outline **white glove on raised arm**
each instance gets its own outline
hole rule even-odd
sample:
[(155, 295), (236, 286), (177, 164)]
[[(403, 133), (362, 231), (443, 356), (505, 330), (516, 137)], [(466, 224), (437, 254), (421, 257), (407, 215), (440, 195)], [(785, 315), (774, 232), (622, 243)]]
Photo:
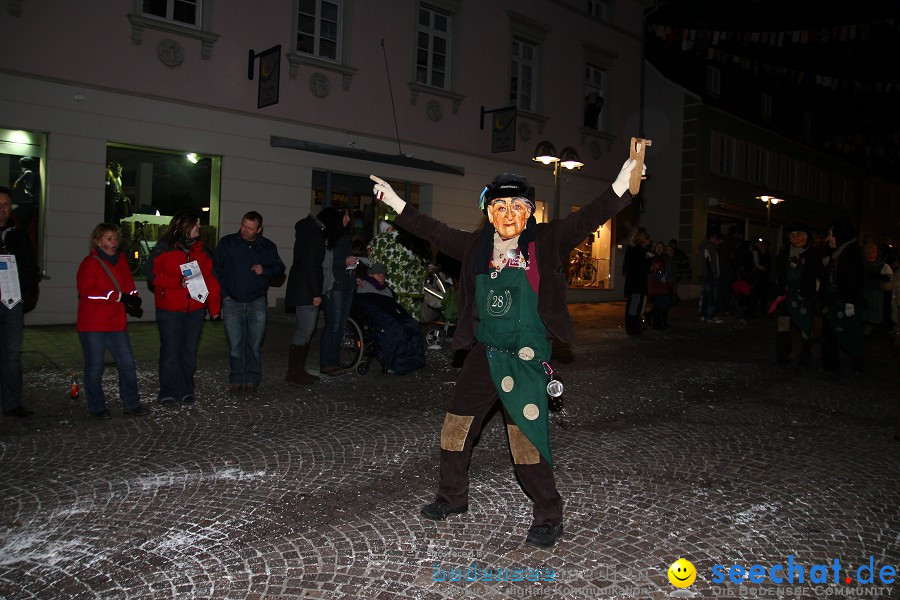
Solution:
[(406, 205), (405, 201), (401, 199), (387, 182), (374, 175), (370, 175), (370, 179), (375, 182), (373, 189), (373, 193), (378, 201), (382, 201), (399, 215), (403, 210)]
[(855, 314), (855, 308), (854, 304), (850, 303), (845, 303), (844, 312), (844, 314), (848, 317), (853, 317)]
[[(625, 161), (616, 179), (612, 185), (613, 190), (620, 198), (629, 188), (631, 174), (637, 164), (636, 160), (629, 159)], [(643, 175), (646, 171), (646, 163), (641, 171)]]

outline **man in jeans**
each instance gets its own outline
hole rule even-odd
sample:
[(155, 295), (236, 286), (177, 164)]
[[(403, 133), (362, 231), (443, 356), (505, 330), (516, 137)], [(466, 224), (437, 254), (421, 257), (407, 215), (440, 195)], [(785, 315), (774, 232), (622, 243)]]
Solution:
[(262, 375), (261, 358), (261, 347), (266, 328), (268, 287), (271, 280), (280, 280), (284, 276), (285, 266), (278, 254), (275, 244), (262, 236), (263, 218), (257, 211), (250, 211), (243, 216), (239, 232), (225, 236), (219, 242), (214, 255), (214, 268), (222, 290), (222, 315), (229, 344), (230, 358), (230, 391), (234, 393), (244, 388), (252, 393), (260, 385)]
[(707, 235), (707, 239), (698, 246), (699, 261), (699, 274), (702, 287), (700, 306), (700, 320), (713, 323), (722, 323), (721, 319), (716, 316), (716, 300), (718, 281), (720, 273), (720, 268), (718, 248), (722, 242), (722, 235), (717, 230), (710, 230)]

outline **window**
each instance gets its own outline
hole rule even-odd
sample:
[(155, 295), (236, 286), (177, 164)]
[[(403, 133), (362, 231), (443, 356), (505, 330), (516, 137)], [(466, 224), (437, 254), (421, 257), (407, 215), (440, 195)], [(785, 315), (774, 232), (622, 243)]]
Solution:
[(773, 99), (771, 95), (767, 93), (761, 93), (761, 104), (760, 108), (762, 117), (769, 121), (772, 119), (772, 109)]
[(718, 68), (711, 66), (707, 66), (707, 77), (706, 88), (708, 93), (717, 96), (721, 93), (721, 72)]
[(733, 177), (736, 173), (736, 163), (737, 147), (736, 140), (731, 137), (725, 136), (717, 132), (713, 132), (712, 137), (712, 158), (711, 167), (714, 172), (719, 174)]
[(0, 173), (2, 177), (0, 185), (9, 188), (12, 199), (13, 208), (9, 224), (15, 224), (16, 228), (27, 233), (37, 253), (39, 265), (43, 263), (45, 224), (43, 218), (45, 204), (44, 185), (46, 170), (45, 150), (47, 141), (45, 134), (19, 130), (0, 129)]
[(537, 112), (536, 93), (536, 65), (537, 45), (524, 39), (515, 36), (512, 43), (510, 73), (510, 100), (518, 109), (531, 112)]
[(786, 190), (793, 193), (798, 191), (798, 164), (796, 160), (787, 157), (784, 162), (784, 166), (782, 175), (784, 180), (783, 185)]
[(601, 131), (606, 130), (606, 113), (603, 109), (605, 102), (605, 83), (608, 76), (607, 71), (595, 65), (587, 64), (585, 68), (584, 113), (584, 127), (594, 130)]
[(199, 40), (201, 47), (201, 59), (210, 60), (213, 46), (220, 36), (212, 32), (212, 9), (214, 0), (132, 0), (132, 11), (126, 15), (132, 27), (131, 39), (134, 44), (142, 44), (145, 29), (160, 31), (168, 35)]
[(341, 62), (341, 39), (343, 0), (299, 0), (296, 33), (296, 52), (335, 62)]
[(755, 167), (753, 174), (753, 181), (760, 184), (769, 185), (770, 181), (770, 153), (767, 151), (760, 148), (753, 148), (752, 152), (752, 156)]
[(179, 24), (199, 28), (201, 27), (202, 0), (143, 0), (143, 5), (142, 14), (145, 16), (159, 18)]
[[(377, 232), (377, 223), (386, 218), (394, 219), (396, 216), (384, 203), (375, 201), (372, 194), (371, 180), (365, 176), (357, 176), (326, 171), (315, 170), (312, 174), (312, 205), (316, 214), (324, 205), (349, 209), (351, 216), (351, 230), (355, 253), (365, 254), (365, 249), (368, 243)], [(389, 182), (398, 195), (417, 208), (420, 201), (420, 185), (408, 182), (391, 180)], [(326, 197), (330, 197), (328, 203), (323, 202)]]
[(418, 34), (416, 68), (416, 82), (447, 90), (450, 55), (451, 15), (423, 5), (419, 9)]
[(602, 20), (609, 20), (609, 10), (610, 0), (587, 0), (587, 11), (590, 16)]
[(164, 235), (172, 217), (180, 210), (195, 210), (200, 217), (200, 237), (208, 248), (213, 249), (217, 241), (221, 158), (217, 156), (204, 156), (181, 151), (131, 146), (111, 143), (107, 145), (104, 192), (104, 221), (118, 224), (122, 231), (121, 249), (125, 252), (134, 276), (141, 276), (151, 250)]

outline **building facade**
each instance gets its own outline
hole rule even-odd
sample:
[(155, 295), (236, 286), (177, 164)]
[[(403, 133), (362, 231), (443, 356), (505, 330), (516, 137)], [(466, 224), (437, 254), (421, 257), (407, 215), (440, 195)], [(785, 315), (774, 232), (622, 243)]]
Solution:
[[(554, 169), (532, 160), (538, 142), (574, 148), (584, 165), (579, 171), (561, 171), (559, 213), (564, 216), (597, 196), (619, 172), (639, 111), (641, 2), (582, 0), (384, 0), (271, 0), (262, 4), (216, 0), (98, 0), (88, 3), (49, 1), (4, 3), (0, 27), (0, 178), (14, 189), (18, 223), (31, 231), (44, 273), (40, 304), (28, 318), (30, 324), (72, 323), (75, 319), (75, 274), (93, 227), (103, 220), (121, 224), (136, 272), (175, 211), (188, 208), (202, 213), (202, 236), (209, 244), (236, 230), (245, 211), (258, 210), (264, 217), (265, 234), (290, 261), (296, 221), (328, 204), (340, 203), (354, 211), (354, 233), (361, 241), (372, 235), (385, 209), (372, 201), (369, 174), (382, 176), (425, 212), (458, 228), (475, 229), (484, 217), (477, 208), (478, 193), (498, 172), (519, 172), (535, 184), (542, 219), (555, 199)], [(591, 263), (594, 271), (574, 278), (570, 301), (617, 296), (611, 222), (588, 239), (572, 259)], [(268, 301), (274, 306), (284, 290), (273, 287)]]

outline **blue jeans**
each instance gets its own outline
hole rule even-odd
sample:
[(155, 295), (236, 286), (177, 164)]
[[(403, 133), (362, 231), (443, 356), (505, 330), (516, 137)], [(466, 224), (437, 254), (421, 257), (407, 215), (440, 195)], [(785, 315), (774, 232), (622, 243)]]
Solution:
[(205, 317), (205, 309), (190, 312), (170, 311), (156, 309), (156, 318), (160, 339), (159, 379), (160, 387), (158, 398), (160, 402), (182, 400), (188, 397), (193, 398), (197, 351)]
[(135, 410), (140, 402), (136, 372), (136, 366), (133, 351), (127, 331), (116, 331), (78, 332), (84, 354), (84, 386), (90, 412), (97, 413), (107, 408), (105, 396), (102, 387), (102, 376), (104, 369), (105, 353), (108, 348), (116, 364), (118, 371), (119, 396), (126, 410)]
[(320, 369), (339, 366), (340, 354), (340, 346), (353, 300), (354, 290), (333, 290), (324, 299), (324, 323), (322, 335), (320, 342)]
[(700, 318), (714, 319), (716, 315), (716, 298), (717, 294), (718, 278), (714, 277), (707, 277), (702, 280), (702, 285), (700, 307)]
[(24, 325), (24, 315), (22, 303), (20, 302), (10, 310), (0, 306), (0, 399), (3, 411), (9, 411), (21, 405), (22, 383), (21, 349)]
[(304, 346), (309, 344), (312, 336), (316, 329), (319, 311), (319, 307), (312, 305), (295, 306), (295, 314), (297, 322), (297, 327), (291, 341), (291, 345)]
[(222, 303), (222, 316), (229, 345), (230, 359), (230, 367), (229, 384), (251, 384), (257, 387), (261, 381), (261, 346), (266, 331), (267, 313), (267, 298), (264, 296), (252, 301), (244, 303), (226, 297)]

